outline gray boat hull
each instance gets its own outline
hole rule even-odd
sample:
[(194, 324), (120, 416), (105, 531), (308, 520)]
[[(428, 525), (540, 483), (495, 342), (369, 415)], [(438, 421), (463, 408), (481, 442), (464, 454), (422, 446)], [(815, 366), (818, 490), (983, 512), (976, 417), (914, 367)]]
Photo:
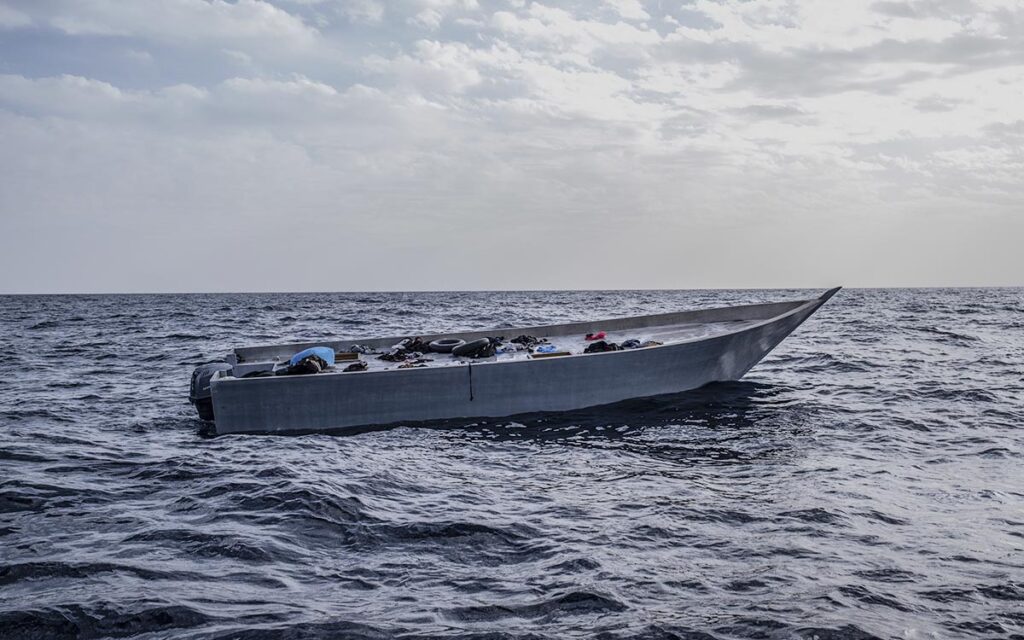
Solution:
[[(295, 433), (354, 429), (368, 426), (458, 418), (497, 417), (536, 412), (574, 410), (637, 398), (683, 392), (714, 382), (738, 380), (839, 290), (834, 289), (813, 300), (703, 310), (594, 322), (515, 329), (532, 335), (567, 335), (600, 329), (637, 329), (669, 323), (748, 321), (744, 328), (703, 338), (643, 349), (509, 362), (480, 362), (467, 365), (344, 374), (237, 378), (218, 374), (211, 382), (216, 433)], [(236, 350), (242, 358), (254, 359), (297, 352), (304, 344)], [(492, 330), (458, 334), (467, 338), (496, 334)], [(392, 344), (395, 338), (384, 338), (373, 342)]]

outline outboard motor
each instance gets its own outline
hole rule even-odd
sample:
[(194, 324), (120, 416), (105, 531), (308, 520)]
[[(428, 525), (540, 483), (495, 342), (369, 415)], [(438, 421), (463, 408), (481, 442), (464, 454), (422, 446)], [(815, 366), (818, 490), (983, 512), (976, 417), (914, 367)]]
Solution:
[(189, 401), (195, 406), (200, 418), (205, 421), (214, 421), (211, 387), (211, 379), (218, 372), (231, 370), (233, 366), (225, 362), (214, 362), (201, 365), (194, 370), (191, 379)]

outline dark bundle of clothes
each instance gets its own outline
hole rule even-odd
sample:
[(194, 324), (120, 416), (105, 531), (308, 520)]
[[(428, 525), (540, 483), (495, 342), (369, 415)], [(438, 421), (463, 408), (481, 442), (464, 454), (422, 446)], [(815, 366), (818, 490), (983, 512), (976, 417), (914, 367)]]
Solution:
[(351, 353), (365, 354), (369, 354), (380, 353), (377, 349), (369, 346), (353, 344), (349, 347), (348, 352)]
[(275, 375), (298, 375), (315, 374), (319, 373), (328, 367), (328, 363), (317, 355), (312, 354), (295, 363), (277, 371)]
[(609, 342), (602, 340), (593, 342), (585, 348), (584, 353), (594, 353), (652, 347), (661, 345), (661, 342), (650, 340), (642, 342), (637, 339), (628, 339), (619, 344)]
[(390, 362), (401, 362), (418, 357), (430, 351), (429, 343), (425, 342), (418, 337), (413, 338), (406, 338), (395, 345), (386, 353), (378, 357), (378, 359)]
[(343, 372), (351, 372), (366, 371), (368, 368), (368, 364), (364, 361), (360, 360), (349, 365), (343, 369)]
[(593, 342), (584, 349), (584, 353), (596, 353), (612, 351), (618, 351), (623, 349), (623, 347), (615, 343), (608, 342), (603, 340), (600, 340)]
[(517, 351), (526, 351), (530, 353), (537, 351), (545, 351), (544, 347), (548, 347), (548, 351), (554, 350), (547, 338), (539, 338), (524, 334), (516, 337), (509, 341), (509, 346), (499, 350), (499, 352), (506, 353), (511, 353)]

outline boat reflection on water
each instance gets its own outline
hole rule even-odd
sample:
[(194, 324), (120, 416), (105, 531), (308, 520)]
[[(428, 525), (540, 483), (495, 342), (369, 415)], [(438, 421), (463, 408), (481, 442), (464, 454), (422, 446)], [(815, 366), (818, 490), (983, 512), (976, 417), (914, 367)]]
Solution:
[(552, 444), (631, 451), (640, 455), (683, 464), (719, 464), (746, 463), (777, 456), (790, 445), (779, 435), (801, 434), (799, 413), (807, 409), (791, 401), (788, 387), (749, 381), (732, 381), (712, 384), (692, 391), (624, 401), (608, 405), (567, 412), (543, 412), (496, 419), (454, 419), (364, 428), (359, 433), (370, 433), (411, 427), (439, 431), (452, 438), (526, 443), (539, 446)]

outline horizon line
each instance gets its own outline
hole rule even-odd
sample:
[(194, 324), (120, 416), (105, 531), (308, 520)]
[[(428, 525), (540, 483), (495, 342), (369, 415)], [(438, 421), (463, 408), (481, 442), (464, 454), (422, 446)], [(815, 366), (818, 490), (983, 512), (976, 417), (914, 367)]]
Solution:
[[(598, 288), (500, 289), (389, 289), (367, 290), (304, 290), (282, 291), (271, 290), (209, 291), (111, 291), (77, 292), (0, 292), (0, 297), (29, 296), (106, 296), (129, 295), (149, 296), (164, 295), (282, 295), (295, 294), (312, 295), (316, 294), (445, 293), (549, 293), (582, 292), (685, 291), (768, 291), (830, 289), (826, 286), (804, 286), (800, 287), (739, 287), (617, 288), (604, 289)], [(1024, 288), (1024, 283), (1015, 285), (932, 285), (926, 286), (904, 285), (878, 286), (841, 286), (845, 290), (889, 290), (922, 289), (931, 290), (954, 289), (1015, 289)]]

